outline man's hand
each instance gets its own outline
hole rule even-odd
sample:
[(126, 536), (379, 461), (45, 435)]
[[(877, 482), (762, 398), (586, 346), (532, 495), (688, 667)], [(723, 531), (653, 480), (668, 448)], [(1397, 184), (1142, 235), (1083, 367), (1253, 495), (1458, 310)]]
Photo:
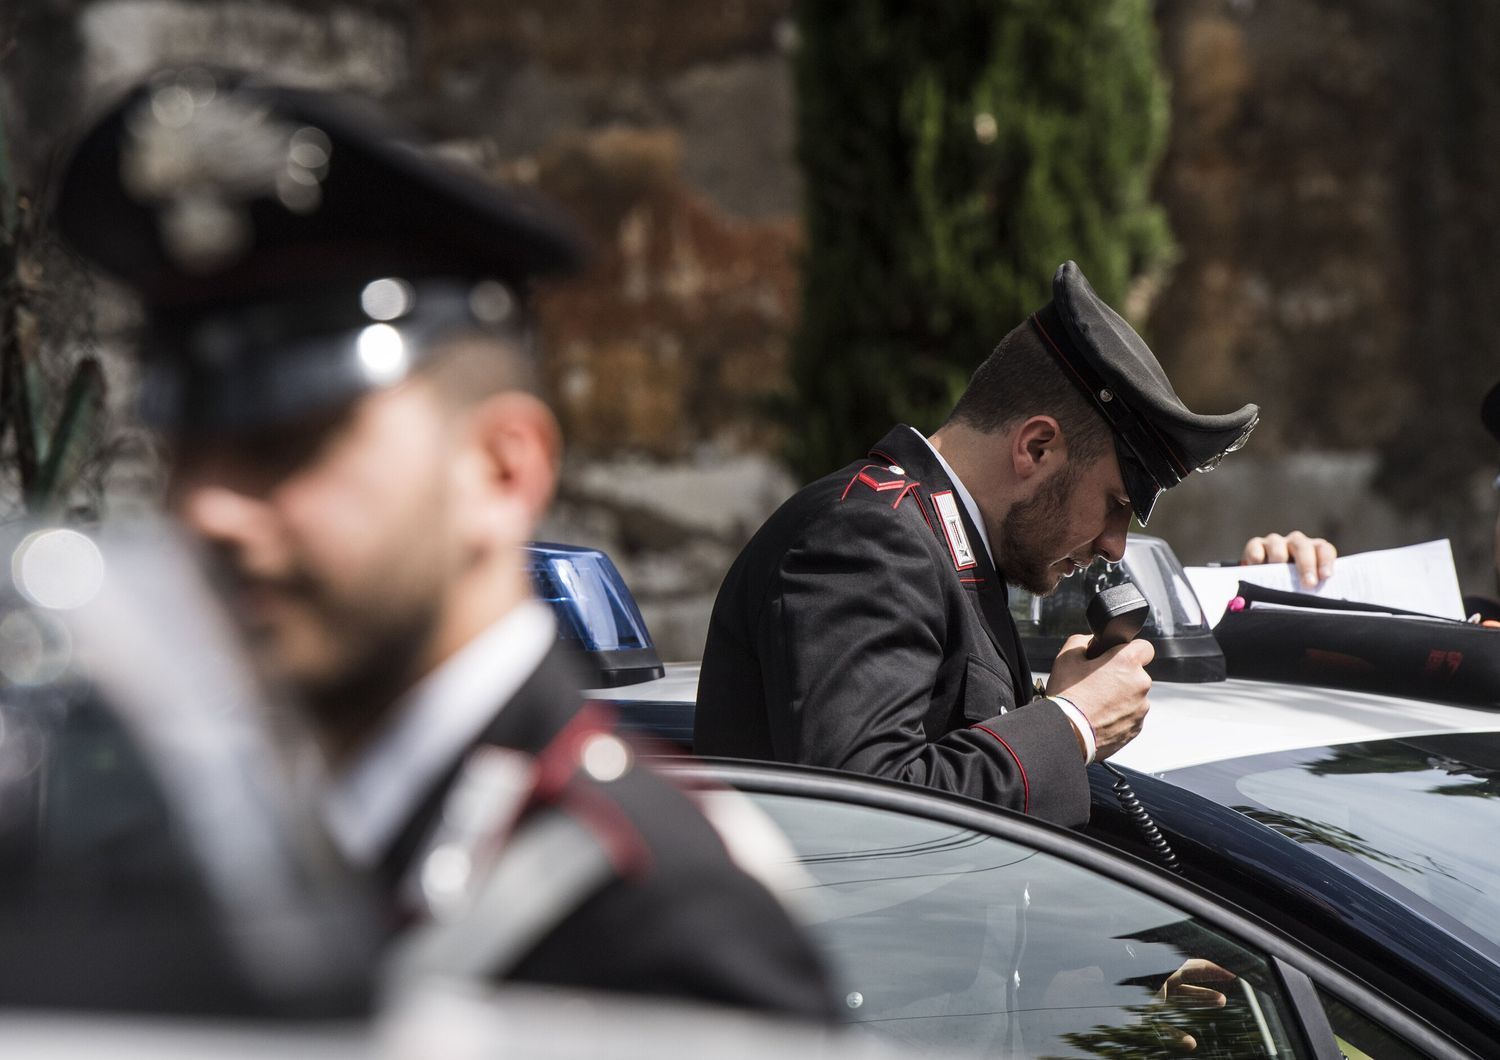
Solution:
[(1137, 639), (1116, 647), (1092, 660), (1084, 658), (1091, 637), (1077, 633), (1068, 638), (1052, 666), (1047, 683), (1047, 694), (1065, 696), (1081, 710), (1093, 728), (1096, 746), (1096, 759), (1101, 760), (1115, 753), (1139, 733), (1149, 708), (1148, 695), (1152, 680), (1143, 668), (1154, 658), (1154, 649), (1149, 642)]
[[(1195, 958), (1186, 961), (1165, 982), (1157, 993), (1157, 999), (1165, 1005), (1185, 1009), (1209, 1009), (1222, 1008), (1227, 1002), (1226, 995), (1214, 988), (1197, 984), (1233, 981), (1237, 976), (1207, 959)], [(1157, 1035), (1173, 1047), (1184, 1052), (1194, 1051), (1198, 1043), (1191, 1034), (1160, 1019), (1148, 1018)]]
[(1245, 544), (1241, 559), (1242, 565), (1270, 564), (1291, 562), (1295, 564), (1299, 577), (1306, 587), (1313, 588), (1322, 580), (1332, 575), (1337, 552), (1334, 545), (1322, 538), (1312, 538), (1300, 531), (1293, 531), (1285, 535), (1275, 533), (1252, 538)]

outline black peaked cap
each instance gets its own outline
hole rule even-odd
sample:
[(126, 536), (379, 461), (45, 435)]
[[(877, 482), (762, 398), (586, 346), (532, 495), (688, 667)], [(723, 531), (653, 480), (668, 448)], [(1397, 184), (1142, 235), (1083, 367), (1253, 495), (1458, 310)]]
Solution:
[[(533, 276), (573, 271), (581, 261), (581, 248), (568, 223), (539, 202), (528, 201), (422, 152), (351, 100), (316, 91), (273, 85), (241, 73), (193, 69), (160, 73), (126, 93), (84, 134), (65, 170), (54, 212), (60, 230), (84, 255), (140, 293), (151, 307), (252, 296), (260, 289), (301, 279), (303, 266), (322, 278), (374, 278), (399, 267), (409, 274), (494, 277), (518, 284)], [(152, 168), (149, 128), (154, 113), (189, 103), (181, 97), (212, 93), (229, 108), (219, 122), (241, 127), (208, 129), (196, 139), (245, 137), (225, 149), (256, 153), (256, 137), (277, 148), (275, 132), (262, 136), (244, 126), (259, 124), (290, 130), (310, 129), (325, 139), (311, 148), (326, 154), (326, 165), (300, 167), (314, 176), (316, 201), (288, 203), (278, 195), (273, 174), (262, 181), (232, 171), (172, 177), (130, 179), (129, 173)], [(167, 210), (198, 193), (225, 198), (252, 228), (242, 253), (218, 263), (196, 264), (174, 252), (164, 233)], [(155, 162), (158, 170), (172, 167), (169, 157)], [(189, 124), (181, 140), (195, 136)]]
[[(64, 170), (54, 205), (54, 223), (79, 252), (140, 295), (146, 311), (144, 400), (148, 417), (169, 428), (217, 430), (261, 426), (339, 401), (397, 378), (439, 331), (464, 323), (481, 282), (502, 315), (515, 313), (531, 278), (574, 271), (582, 261), (582, 244), (559, 213), (415, 148), (353, 99), (268, 83), (243, 73), (194, 67), (160, 72), (127, 92), (87, 128)], [(357, 363), (355, 341), (372, 322), (385, 322), (403, 335), (394, 371), (389, 337), (367, 371)], [(361, 309), (361, 291), (381, 278), (394, 280), (402, 292), (388, 312)]]
[(1031, 318), (1048, 349), (1114, 430), (1123, 479), (1139, 522), (1145, 524), (1160, 493), (1179, 483), (1193, 470), (1210, 470), (1226, 453), (1241, 447), (1258, 421), (1258, 407), (1251, 403), (1230, 414), (1206, 415), (1193, 412), (1181, 401), (1151, 350), (1122, 317), (1099, 298), (1075, 262), (1067, 261), (1058, 268), (1053, 281), (1053, 301)]

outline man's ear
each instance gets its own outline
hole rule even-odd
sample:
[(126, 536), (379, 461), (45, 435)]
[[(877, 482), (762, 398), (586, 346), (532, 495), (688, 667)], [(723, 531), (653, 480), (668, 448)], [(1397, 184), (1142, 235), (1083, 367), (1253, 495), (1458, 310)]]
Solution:
[(1066, 449), (1062, 431), (1057, 419), (1047, 415), (1034, 415), (1022, 422), (1016, 430), (1012, 438), (1011, 453), (1015, 474), (1023, 481), (1048, 470), (1066, 460)]
[(529, 539), (545, 514), (555, 491), (562, 455), (562, 437), (557, 421), (545, 403), (532, 395), (517, 390), (492, 395), (475, 406), (470, 415), (470, 455), (463, 487), (474, 492), (475, 531), (487, 541), (509, 545)]

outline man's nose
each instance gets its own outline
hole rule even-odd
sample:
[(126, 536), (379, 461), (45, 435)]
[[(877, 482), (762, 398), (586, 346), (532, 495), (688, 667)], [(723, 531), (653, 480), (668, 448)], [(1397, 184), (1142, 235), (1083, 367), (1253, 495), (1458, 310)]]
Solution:
[(178, 486), (169, 499), (169, 507), (186, 528), (204, 540), (215, 542), (234, 542), (254, 536), (267, 520), (266, 506), (262, 500), (219, 483), (197, 483)]
[(1095, 554), (1103, 557), (1110, 562), (1120, 562), (1124, 555), (1131, 514), (1127, 510), (1117, 517), (1111, 514), (1104, 531), (1095, 541), (1093, 546)]

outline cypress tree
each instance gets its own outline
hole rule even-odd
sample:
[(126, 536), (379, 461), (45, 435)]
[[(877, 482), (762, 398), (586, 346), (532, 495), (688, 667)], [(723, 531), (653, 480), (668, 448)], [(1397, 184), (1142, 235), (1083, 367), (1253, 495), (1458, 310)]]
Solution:
[(798, 9), (798, 153), (806, 185), (803, 317), (793, 350), (789, 459), (798, 473), (810, 478), (846, 462), (898, 420), (928, 431), (939, 425), (974, 369), (1002, 335), (1050, 297), (1052, 271), (1064, 259), (1076, 259), (1102, 297), (1117, 306), (1131, 279), (1163, 261), (1171, 248), (1164, 213), (1150, 201), (1150, 181), (1166, 136), (1167, 98), (1149, 0), (954, 0), (917, 4), (896, 0), (803, 0)]

